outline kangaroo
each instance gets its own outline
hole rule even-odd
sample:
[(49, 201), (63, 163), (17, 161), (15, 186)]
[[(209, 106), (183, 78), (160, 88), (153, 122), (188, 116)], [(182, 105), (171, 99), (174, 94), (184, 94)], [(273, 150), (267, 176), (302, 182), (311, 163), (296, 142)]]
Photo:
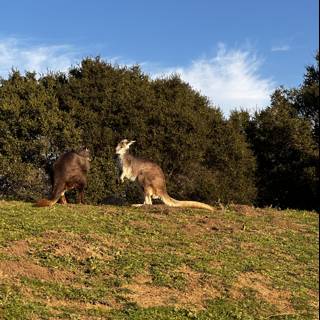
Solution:
[[(125, 138), (116, 146), (116, 153), (118, 156), (119, 164), (122, 171), (120, 178), (121, 182), (124, 182), (124, 177), (132, 181), (137, 181), (142, 188), (144, 193), (144, 205), (152, 205), (152, 199), (160, 198), (164, 203), (166, 205), (174, 207), (184, 207), (206, 209), (211, 211), (215, 210), (211, 206), (200, 202), (192, 201), (179, 201), (170, 197), (167, 192), (166, 187), (166, 183), (164, 174), (161, 168), (154, 162), (134, 157), (129, 152), (129, 148), (135, 141), (129, 141)], [(142, 206), (142, 204), (134, 205), (135, 206)]]
[(65, 192), (68, 190), (75, 189), (79, 191), (77, 203), (84, 203), (84, 188), (86, 187), (87, 181), (86, 176), (90, 168), (90, 154), (89, 150), (86, 148), (78, 152), (72, 151), (65, 153), (58, 158), (53, 165), (53, 172), (52, 191), (50, 199), (42, 199), (36, 202), (36, 206), (40, 207), (51, 206), (58, 202), (62, 204), (68, 203), (65, 197)]

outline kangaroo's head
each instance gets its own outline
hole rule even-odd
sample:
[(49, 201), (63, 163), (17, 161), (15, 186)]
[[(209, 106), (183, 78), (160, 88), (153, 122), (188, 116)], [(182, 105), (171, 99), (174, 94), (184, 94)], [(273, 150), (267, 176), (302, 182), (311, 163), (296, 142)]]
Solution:
[(128, 142), (130, 141), (126, 139), (122, 139), (124, 140), (120, 141), (116, 148), (116, 154), (121, 155), (125, 154), (131, 145), (132, 144), (136, 142), (134, 141), (132, 141)]

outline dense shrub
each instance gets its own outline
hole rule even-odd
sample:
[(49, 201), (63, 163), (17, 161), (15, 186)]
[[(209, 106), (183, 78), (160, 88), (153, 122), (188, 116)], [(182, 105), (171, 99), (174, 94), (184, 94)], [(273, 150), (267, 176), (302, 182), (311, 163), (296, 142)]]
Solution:
[(308, 119), (298, 116), (296, 110), (289, 101), (284, 98), (280, 91), (276, 91), (272, 98), (272, 106), (264, 110), (257, 114), (251, 124), (251, 128), (248, 130), (253, 149), (257, 158), (258, 170), (257, 178), (258, 194), (257, 201), (259, 205), (272, 205), (282, 207), (301, 208), (314, 209), (318, 207), (318, 188), (319, 178), (316, 171), (319, 159), (319, 155), (317, 145), (313, 139), (312, 128)]
[[(44, 194), (48, 192), (48, 180), (49, 169), (53, 162), (62, 152), (82, 146), (90, 148), (93, 157), (92, 166), (88, 179), (87, 200), (93, 203), (139, 201), (139, 192), (136, 187), (128, 183), (120, 185), (118, 181), (118, 174), (114, 159), (114, 149), (119, 140), (125, 138), (138, 140), (131, 152), (152, 160), (161, 165), (168, 179), (168, 189), (172, 196), (206, 201), (212, 204), (218, 200), (225, 201), (250, 202), (254, 197), (254, 182), (251, 178), (254, 171), (254, 159), (246, 144), (243, 134), (228, 123), (223, 117), (220, 111), (210, 105), (206, 97), (202, 96), (185, 83), (176, 75), (167, 78), (152, 80), (136, 66), (130, 68), (115, 66), (96, 58), (83, 60), (80, 65), (71, 69), (68, 74), (47, 74), (36, 80), (35, 74), (29, 73), (23, 76), (17, 71), (13, 71), (7, 80), (2, 79), (0, 90), (0, 130), (1, 134), (0, 155), (0, 165), (2, 169), (13, 156), (19, 165), (10, 165), (0, 171), (1, 181), (12, 181), (12, 185), (22, 184), (25, 192), (14, 192), (15, 188), (1, 188), (2, 197), (13, 196), (22, 199), (32, 199), (38, 197), (40, 183)], [(31, 186), (23, 184), (20, 180), (33, 181)], [(19, 175), (20, 170), (24, 170), (23, 175)]]
[(232, 202), (314, 209), (318, 207), (319, 169), (318, 164), (319, 116), (318, 112), (319, 92), (319, 66), (308, 66), (303, 83), (300, 88), (290, 89), (280, 88), (273, 93), (271, 106), (251, 117), (247, 111), (235, 111), (225, 120), (220, 110), (211, 105), (207, 98), (194, 90), (177, 75), (153, 80), (141, 71), (139, 66), (125, 67), (110, 64), (98, 58), (87, 58), (67, 73), (49, 73), (38, 78), (31, 71), (23, 75), (13, 69), (8, 78), (0, 80), (0, 197), (31, 200), (50, 193), (50, 169), (55, 159), (63, 152), (85, 146), (92, 151), (92, 166), (88, 178), (87, 201), (93, 203), (130, 203), (143, 200), (137, 186), (129, 182), (119, 185), (119, 174), (115, 161), (115, 146), (122, 138), (133, 139), (138, 142), (131, 147), (133, 154), (156, 161), (163, 169), (168, 182), (168, 192), (178, 199), (190, 199), (214, 203), (220, 201), (224, 203)]

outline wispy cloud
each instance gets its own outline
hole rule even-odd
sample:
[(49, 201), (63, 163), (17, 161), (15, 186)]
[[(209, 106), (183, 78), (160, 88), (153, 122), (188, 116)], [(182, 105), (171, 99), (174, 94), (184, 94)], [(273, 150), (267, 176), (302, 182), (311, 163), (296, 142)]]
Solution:
[(244, 108), (252, 111), (263, 108), (270, 103), (270, 96), (275, 87), (273, 80), (269, 78), (264, 78), (259, 74), (262, 60), (249, 50), (233, 49), (227, 50), (224, 44), (220, 44), (218, 49), (216, 55), (210, 58), (203, 58), (195, 60), (187, 67), (177, 67), (155, 72), (152, 77), (157, 77), (166, 76), (173, 73), (178, 73), (184, 81), (188, 82), (191, 86), (209, 98), (214, 105), (218, 106), (228, 115), (231, 110), (237, 108)]
[(282, 52), (291, 50), (290, 49), (290, 46), (288, 45), (281, 45), (279, 46), (273, 46), (271, 49), (272, 52), (280, 52), (278, 51)]
[(34, 71), (40, 74), (49, 71), (60, 71), (65, 72), (74, 64), (78, 61), (79, 52), (71, 45), (33, 45), (28, 41), (15, 38), (7, 38), (3, 39), (0, 39), (0, 76), (7, 77), (12, 68), (20, 70), (21, 72), (28, 71)]
[[(219, 44), (216, 54), (211, 57), (196, 59), (186, 66), (178, 66), (170, 68), (161, 68), (159, 63), (139, 62), (143, 70), (146, 70), (154, 78), (168, 75), (174, 73), (178, 73), (184, 81), (188, 82), (192, 87), (208, 97), (214, 105), (219, 106), (227, 116), (231, 109), (242, 107), (251, 111), (265, 107), (270, 103), (270, 95), (276, 86), (272, 79), (263, 77), (261, 75), (260, 69), (263, 61), (254, 54), (252, 49), (227, 49), (225, 45)], [(71, 66), (80, 62), (82, 57), (85, 55), (83, 51), (71, 45), (33, 45), (28, 41), (15, 38), (0, 39), (0, 76), (6, 78), (12, 68), (16, 68), (22, 72), (27, 71), (34, 71), (41, 74), (51, 71), (59, 71), (66, 72)], [(122, 65), (133, 65), (132, 61), (118, 57), (107, 57), (106, 60), (112, 63), (116, 63)]]
[[(28, 39), (14, 38), (16, 37), (4, 38), (0, 38), (0, 76), (6, 78), (12, 69), (16, 69), (21, 72), (30, 71), (35, 71), (38, 75), (47, 73), (49, 71), (55, 71), (66, 72), (74, 65), (80, 62), (85, 56), (96, 56), (95, 52), (91, 55), (87, 53), (88, 49), (84, 48), (81, 49), (69, 44), (57, 44), (53, 45), (43, 44), (40, 45), (34, 44)], [(104, 56), (102, 58), (110, 63), (122, 66), (129, 66), (139, 63), (119, 56)]]

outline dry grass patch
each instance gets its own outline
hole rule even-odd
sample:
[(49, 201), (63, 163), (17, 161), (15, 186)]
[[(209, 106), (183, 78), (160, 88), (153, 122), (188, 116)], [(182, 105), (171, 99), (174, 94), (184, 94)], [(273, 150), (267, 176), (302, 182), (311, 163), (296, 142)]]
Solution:
[(114, 249), (121, 250), (125, 248), (126, 244), (113, 238), (108, 238), (93, 234), (84, 235), (67, 232), (49, 231), (44, 233), (41, 237), (35, 238), (31, 241), (37, 246), (40, 247), (43, 252), (50, 252), (51, 255), (58, 257), (64, 257), (69, 256), (79, 261), (94, 257), (106, 261), (113, 259), (109, 254), (109, 249)]
[(7, 278), (11, 279), (15, 278), (26, 277), (42, 280), (46, 280), (67, 281), (73, 278), (73, 274), (64, 270), (57, 270), (45, 267), (39, 265), (34, 261), (32, 261), (28, 254), (32, 249), (30, 246), (29, 241), (23, 240), (15, 241), (9, 246), (1, 249), (0, 248), (0, 252), (9, 255), (14, 259), (0, 261), (0, 274), (1, 278)]
[(241, 273), (238, 277), (231, 291), (231, 297), (235, 299), (240, 299), (244, 298), (243, 290), (247, 288), (252, 289), (257, 292), (258, 297), (262, 299), (268, 303), (275, 306), (280, 312), (289, 313), (293, 313), (294, 311), (290, 302), (291, 295), (290, 291), (283, 290), (279, 290), (272, 288), (272, 284), (270, 279), (265, 276), (258, 273), (252, 272), (248, 272), (246, 273)]
[(256, 217), (263, 214), (264, 213), (262, 209), (259, 209), (252, 206), (236, 204), (233, 204), (229, 205), (229, 208), (236, 212), (246, 216)]
[(85, 310), (94, 310), (101, 309), (105, 311), (108, 311), (114, 309), (118, 309), (122, 306), (113, 299), (110, 299), (107, 304), (97, 303), (82, 302), (76, 301), (65, 300), (61, 300), (54, 298), (49, 298), (45, 300), (39, 300), (43, 303), (52, 308), (58, 308), (65, 307), (74, 309)]
[(25, 277), (37, 279), (42, 280), (50, 280), (68, 282), (72, 280), (74, 276), (71, 272), (64, 271), (52, 269), (38, 265), (25, 259), (22, 259), (18, 261), (0, 261), (0, 272), (1, 278), (16, 278)]
[(57, 256), (69, 256), (73, 257), (77, 260), (85, 259), (92, 256), (96, 256), (100, 257), (101, 255), (99, 251), (88, 244), (79, 234), (62, 232), (52, 231), (48, 231), (43, 234), (40, 238), (36, 238), (33, 242), (41, 246), (42, 251), (50, 251), (50, 254)]
[(25, 240), (19, 240), (11, 243), (10, 246), (6, 247), (0, 249), (0, 253), (4, 253), (10, 255), (18, 257), (25, 257), (27, 254), (30, 247), (29, 243)]
[(202, 280), (202, 275), (199, 273), (194, 271), (187, 266), (183, 266), (178, 269), (177, 272), (182, 273), (187, 279), (186, 289), (182, 290), (160, 286), (155, 286), (152, 282), (152, 277), (149, 275), (140, 275), (134, 278), (132, 282), (124, 287), (130, 290), (128, 297), (134, 302), (143, 308), (164, 306), (187, 307), (191, 307), (200, 310), (205, 308), (205, 304), (207, 300), (214, 299), (220, 296), (219, 292), (209, 283)]

